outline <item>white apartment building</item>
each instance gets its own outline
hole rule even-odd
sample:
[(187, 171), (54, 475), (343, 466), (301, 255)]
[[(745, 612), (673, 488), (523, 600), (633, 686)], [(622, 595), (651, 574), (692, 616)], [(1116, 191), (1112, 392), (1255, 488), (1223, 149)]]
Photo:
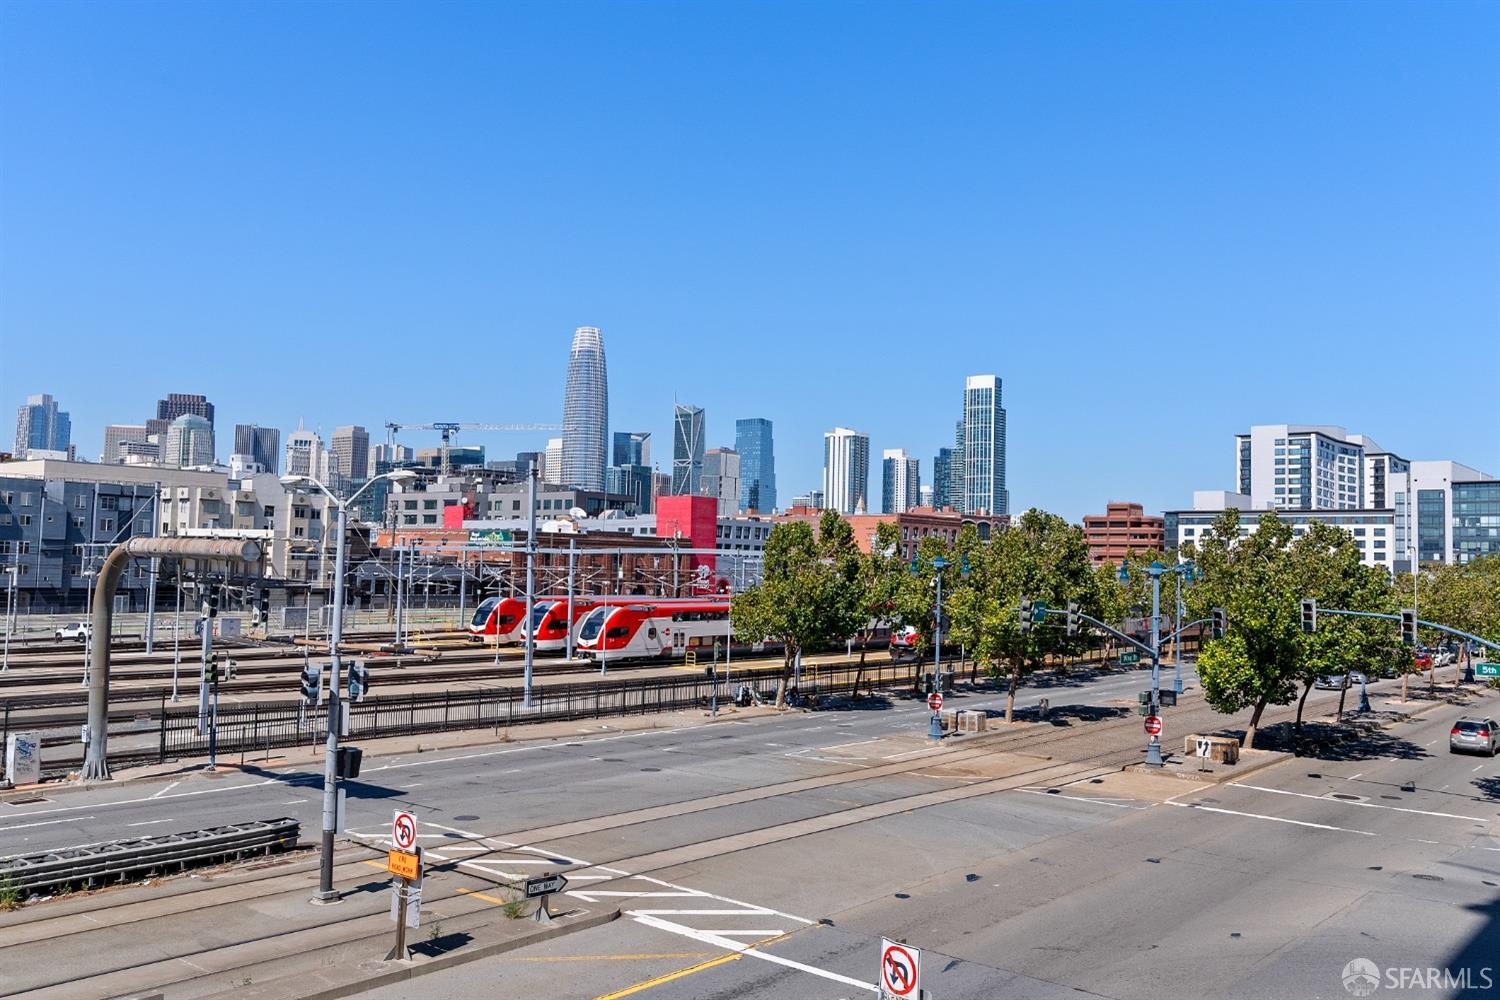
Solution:
[(961, 469), (953, 478), (960, 490), (961, 504), (954, 504), (963, 513), (1009, 514), (1006, 463), (1006, 412), (1002, 404), (1002, 381), (997, 375), (968, 375), (965, 384), (963, 416), (956, 433)]
[(890, 514), (901, 513), (918, 505), (920, 498), (920, 481), (918, 460), (912, 457), (903, 449), (885, 449), (882, 453), (882, 508), (884, 513)]
[(869, 435), (854, 430), (839, 427), (824, 434), (825, 456), (823, 475), (823, 497), (827, 507), (845, 514), (867, 513), (868, 508), (869, 462)]
[(1359, 549), (1362, 563), (1394, 572), (1404, 569), (1405, 561), (1396, 543), (1398, 527), (1394, 510), (1318, 510), (1308, 511), (1255, 508), (1251, 497), (1224, 491), (1195, 491), (1193, 509), (1164, 512), (1165, 544), (1170, 551), (1188, 543), (1200, 543), (1212, 524), (1228, 509), (1239, 510), (1239, 536), (1244, 539), (1258, 529), (1261, 517), (1272, 509), (1281, 520), (1291, 525), (1294, 537), (1304, 534), (1312, 522), (1321, 521), (1348, 531)]
[(322, 439), (315, 431), (307, 430), (299, 420), (298, 428), (289, 434), (285, 448), (284, 470), (287, 475), (310, 476), (322, 480), (326, 479), (327, 465), (326, 453)]

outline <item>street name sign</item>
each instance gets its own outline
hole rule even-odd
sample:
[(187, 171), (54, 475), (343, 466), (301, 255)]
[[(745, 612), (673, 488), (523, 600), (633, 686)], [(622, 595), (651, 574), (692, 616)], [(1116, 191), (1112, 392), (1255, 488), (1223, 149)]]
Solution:
[(563, 891), (569, 883), (562, 874), (552, 874), (535, 878), (528, 879), (525, 884), (524, 895), (528, 899)]
[(1140, 660), (1140, 652), (1133, 650), (1129, 650), (1121, 653), (1119, 657), (1119, 663), (1123, 665), (1137, 664)]
[(920, 997), (920, 950), (882, 938), (879, 981), (881, 1000), (900, 1000)]
[(1500, 677), (1500, 663), (1494, 662), (1479, 662), (1474, 664), (1475, 677)]
[(391, 839), (397, 850), (405, 852), (411, 852), (415, 850), (417, 841), (417, 821), (414, 812), (399, 809), (394, 811)]

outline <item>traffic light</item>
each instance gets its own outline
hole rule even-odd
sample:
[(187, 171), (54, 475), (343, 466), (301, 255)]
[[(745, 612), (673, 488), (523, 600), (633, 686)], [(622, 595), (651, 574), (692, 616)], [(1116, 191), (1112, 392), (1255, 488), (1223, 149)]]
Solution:
[(1301, 604), (1301, 628), (1306, 633), (1313, 633), (1316, 629), (1317, 608), (1315, 599), (1302, 599)]
[(1211, 612), (1211, 637), (1214, 639), (1220, 639), (1224, 638), (1227, 627), (1227, 615), (1225, 609), (1221, 608), (1213, 608)]
[(258, 624), (264, 626), (268, 623), (270, 600), (270, 591), (267, 587), (259, 590), (259, 596), (257, 608), (257, 616)]
[(207, 588), (204, 601), (204, 608), (206, 616), (210, 618), (216, 617), (218, 613), (220, 599), (217, 586), (210, 584)]
[(1066, 634), (1069, 636), (1077, 635), (1079, 629), (1080, 619), (1080, 606), (1078, 602), (1074, 601), (1068, 601), (1066, 608)]
[(227, 682), (235, 679), (237, 671), (237, 662), (226, 655), (223, 659), (223, 667), (221, 679)]
[(1400, 633), (1402, 643), (1408, 645), (1416, 645), (1416, 628), (1417, 622), (1415, 609), (1401, 609), (1400, 614)]
[(353, 779), (359, 777), (362, 760), (362, 748), (350, 746), (341, 746), (336, 749), (336, 776), (341, 779)]
[(310, 707), (317, 705), (321, 698), (321, 664), (309, 664), (304, 666), (300, 676), (300, 684), (301, 694), (305, 703)]
[(1020, 602), (1019, 615), (1019, 629), (1022, 634), (1026, 634), (1031, 631), (1033, 624), (1033, 614), (1035, 602), (1028, 598), (1022, 598)]
[(355, 661), (349, 666), (348, 685), (348, 697), (350, 701), (361, 701), (369, 689), (369, 669), (363, 661)]

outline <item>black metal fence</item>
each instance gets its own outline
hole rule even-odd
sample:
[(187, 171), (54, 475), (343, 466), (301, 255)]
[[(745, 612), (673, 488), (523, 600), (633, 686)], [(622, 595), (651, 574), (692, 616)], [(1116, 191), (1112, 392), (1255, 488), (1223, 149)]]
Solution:
[[(779, 672), (719, 675), (716, 683), (699, 674), (676, 677), (628, 678), (579, 684), (534, 686), (530, 706), (525, 703), (523, 689), (514, 687), (369, 697), (362, 702), (348, 703), (348, 740), (503, 727), (553, 721), (570, 721), (662, 712), (685, 708), (708, 707), (716, 693), (721, 705), (728, 705), (743, 684), (754, 688), (763, 700), (773, 698), (779, 677)], [(300, 744), (317, 744), (326, 738), (326, 705), (306, 709), (302, 702), (220, 705), (213, 734), (217, 754), (252, 754)], [(862, 668), (854, 665), (803, 669), (797, 696), (810, 701), (880, 688), (914, 688), (919, 682), (920, 666), (883, 664)], [(208, 755), (211, 729), (195, 708), (168, 708), (162, 712), (157, 760)], [(137, 763), (144, 755), (137, 748), (120, 754)]]

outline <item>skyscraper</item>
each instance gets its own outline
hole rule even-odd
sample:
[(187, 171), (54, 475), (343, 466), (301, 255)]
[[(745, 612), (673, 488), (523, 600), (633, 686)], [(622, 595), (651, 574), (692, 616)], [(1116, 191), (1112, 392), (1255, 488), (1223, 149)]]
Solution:
[(285, 474), (320, 478), (324, 473), (324, 448), (322, 440), (316, 432), (305, 429), (303, 423), (299, 420), (298, 428), (289, 435), (286, 446), (285, 467)]
[(124, 425), (112, 424), (105, 427), (103, 449), (99, 461), (106, 464), (119, 464), (124, 462), (126, 452), (122, 452), (122, 446), (128, 444), (144, 446), (147, 442), (147, 432), (144, 425)]
[(868, 513), (869, 453), (869, 438), (867, 434), (841, 427), (824, 434), (825, 456), (823, 475), (823, 491), (826, 507), (845, 514)]
[(931, 505), (938, 510), (948, 506), (956, 506), (956, 502), (951, 490), (951, 478), (954, 462), (954, 450), (950, 448), (940, 448), (932, 462)]
[(280, 430), (273, 428), (261, 427), (254, 424), (237, 424), (235, 428), (234, 453), (246, 456), (270, 474), (278, 474), (280, 466)]
[(643, 466), (650, 466), (650, 432), (614, 432), (611, 465), (618, 466), (634, 465)]
[(739, 509), (770, 513), (777, 508), (772, 422), (764, 418), (747, 418), (736, 421), (736, 449), (741, 455)]
[(993, 514), (1009, 514), (1008, 491), (1006, 485), (1006, 413), (1002, 405), (1002, 382), (996, 375), (976, 375), (967, 377), (965, 387), (961, 446), (963, 477), (963, 513), (986, 511)]
[(543, 464), (539, 477), (542, 481), (561, 485), (564, 465), (564, 438), (548, 438), (545, 450)]
[(25, 404), (18, 409), (17, 426), (14, 451), (17, 457), (23, 457), (28, 449), (59, 451), (67, 452), (71, 442), (71, 424), (69, 412), (58, 409), (58, 404), (50, 394), (28, 395)]
[(351, 481), (365, 479), (368, 471), (369, 435), (364, 427), (357, 425), (337, 427), (331, 438), (329, 453), (329, 476), (344, 487)]
[(698, 494), (700, 490), (704, 455), (704, 439), (705, 421), (704, 410), (697, 406), (674, 404), (673, 464), (672, 469), (672, 495)]
[(919, 461), (910, 457), (904, 449), (885, 449), (882, 456), (883, 512), (888, 514), (901, 513), (918, 505), (920, 496)]
[(577, 488), (598, 491), (605, 489), (606, 446), (608, 435), (608, 388), (605, 352), (600, 329), (592, 327), (577, 327), (572, 342), (563, 409), (563, 443), (560, 482)]
[(215, 451), (213, 427), (206, 418), (193, 414), (185, 414), (173, 420), (169, 426), (162, 454), (164, 464), (179, 467), (192, 467), (212, 465), (215, 459)]
[(714, 448), (706, 451), (703, 459), (701, 490), (702, 495), (715, 497), (718, 502), (717, 513), (722, 516), (732, 515), (737, 509), (741, 492), (741, 456), (734, 449)]
[(211, 428), (214, 426), (214, 406), (205, 396), (196, 394), (170, 393), (165, 398), (158, 401), (156, 407), (156, 417), (146, 422), (148, 434), (165, 435), (172, 421), (183, 415), (197, 415), (207, 420)]
[(948, 471), (948, 503), (955, 511), (962, 512), (966, 511), (964, 484), (965, 465), (964, 458), (964, 422), (961, 418), (955, 425), (955, 446), (952, 453)]

